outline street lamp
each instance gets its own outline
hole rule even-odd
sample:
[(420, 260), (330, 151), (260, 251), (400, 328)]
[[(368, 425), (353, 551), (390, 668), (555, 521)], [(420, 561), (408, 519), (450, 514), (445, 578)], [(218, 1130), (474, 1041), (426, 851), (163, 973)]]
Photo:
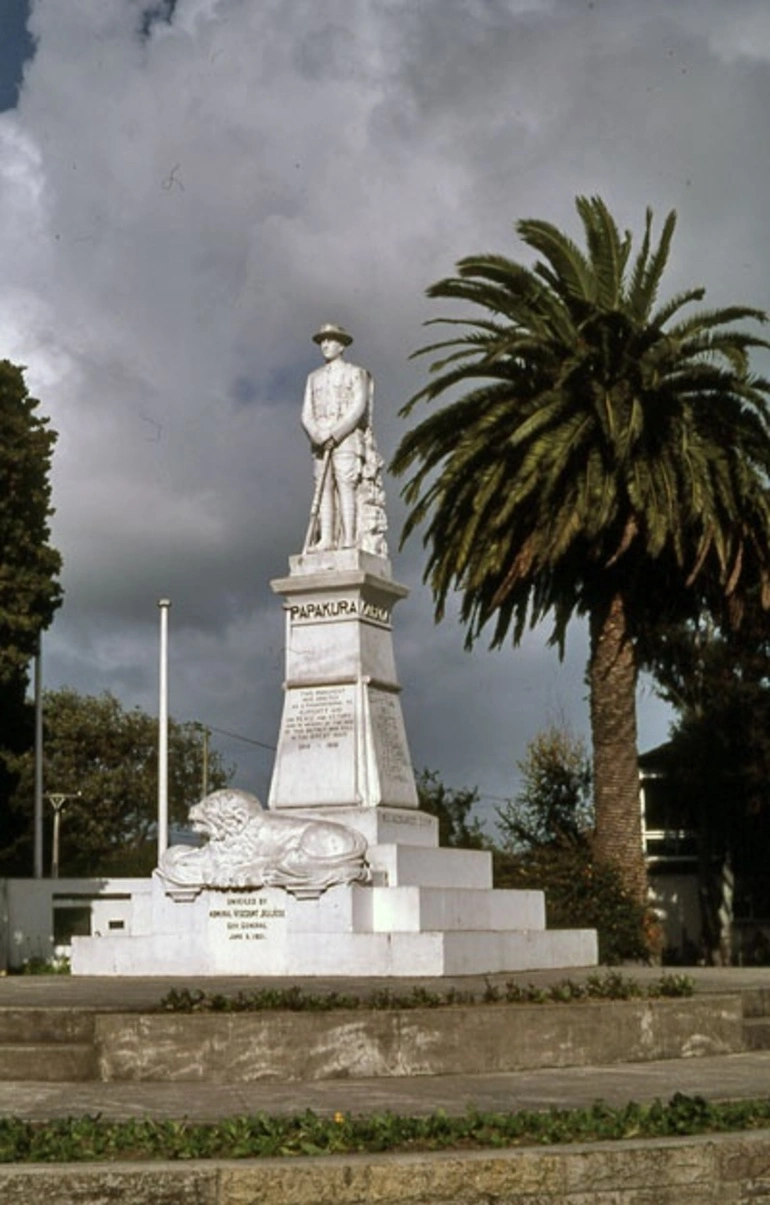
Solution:
[(74, 798), (80, 798), (82, 793), (79, 791), (74, 793), (49, 793), (45, 796), (51, 804), (54, 812), (53, 823), (51, 878), (59, 878), (59, 858), (61, 814), (67, 801)]

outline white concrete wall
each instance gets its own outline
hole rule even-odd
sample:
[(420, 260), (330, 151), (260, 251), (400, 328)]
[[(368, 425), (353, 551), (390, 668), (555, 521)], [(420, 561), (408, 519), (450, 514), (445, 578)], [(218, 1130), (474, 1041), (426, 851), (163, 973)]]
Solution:
[(99, 878), (41, 879), (0, 879), (0, 968), (18, 968), (33, 957), (49, 961), (56, 954), (68, 953), (66, 944), (57, 948), (54, 938), (56, 912), (87, 908), (90, 912), (89, 932), (95, 934), (148, 932), (150, 910), (151, 879)]

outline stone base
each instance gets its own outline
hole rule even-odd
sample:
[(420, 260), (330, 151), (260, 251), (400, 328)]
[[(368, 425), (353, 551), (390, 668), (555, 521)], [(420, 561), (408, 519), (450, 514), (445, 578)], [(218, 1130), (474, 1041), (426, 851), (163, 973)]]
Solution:
[(418, 800), (400, 701), (392, 638), (392, 616), (394, 607), (409, 591), (393, 581), (388, 560), (350, 548), (290, 558), (291, 576), (270, 582), (273, 590), (283, 596), (286, 619), (286, 668), (284, 704), (268, 803), (270, 809), (336, 808), (347, 813), (361, 807), (418, 808)]
[(226, 948), (206, 946), (197, 936), (158, 935), (142, 938), (73, 938), (72, 973), (77, 975), (154, 976), (303, 976), (346, 976), (363, 978), (434, 977), (585, 967), (596, 965), (595, 935), (590, 931), (530, 932), (499, 934), (469, 932), (462, 933), (358, 934), (335, 935), (291, 934), (279, 951), (274, 945)]
[[(153, 877), (150, 907), (141, 910), (131, 933), (72, 939), (72, 972), (76, 975), (288, 976), (433, 977), (592, 966), (597, 962), (596, 933), (591, 930), (545, 930), (545, 898), (541, 891), (492, 890), (491, 854), (483, 851), (438, 848), (435, 818), (413, 809), (346, 809), (345, 822), (363, 832), (371, 843), (367, 853), (373, 883), (336, 886), (314, 899), (299, 898), (279, 888), (232, 890), (170, 888), (158, 874)], [(386, 840), (406, 832), (412, 840)]]
[(457, 891), (452, 889), (339, 887), (330, 889), (319, 901), (296, 900), (279, 889), (245, 892), (203, 891), (193, 900), (172, 899), (157, 880), (155, 886), (155, 931), (146, 934), (72, 938), (72, 973), (76, 975), (167, 976), (285, 976), (428, 977), (587, 966), (596, 964), (596, 940), (593, 931), (547, 931), (538, 923), (543, 915), (542, 892)]

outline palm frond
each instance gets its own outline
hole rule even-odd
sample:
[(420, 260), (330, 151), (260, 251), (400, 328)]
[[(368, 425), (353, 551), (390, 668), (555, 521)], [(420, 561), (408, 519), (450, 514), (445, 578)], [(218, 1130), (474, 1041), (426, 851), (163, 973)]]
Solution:
[(619, 309), (623, 296), (624, 276), (631, 245), (631, 234), (627, 232), (622, 240), (617, 227), (603, 200), (598, 197), (577, 197), (576, 205), (584, 226), (592, 273), (596, 281), (594, 301), (601, 308), (606, 310)]
[(393, 472), (408, 475), (402, 490), (408, 509), (402, 541), (419, 527), (428, 553), (425, 572), (439, 618), (456, 592), (469, 645), (490, 624), (493, 645), (520, 640), (528, 624), (553, 617), (553, 640), (561, 647), (571, 615), (589, 612), (608, 590), (622, 588), (630, 606), (651, 617), (658, 594), (670, 610), (720, 595), (738, 608), (748, 582), (759, 582), (770, 600), (770, 381), (751, 372), (751, 355), (769, 343), (745, 327), (766, 317), (751, 305), (699, 310), (703, 289), (687, 289), (655, 307), (676, 224), (675, 211), (668, 214), (656, 244), (649, 209), (638, 254), (631, 259), (631, 236), (620, 231), (601, 197), (579, 197), (576, 202), (586, 250), (550, 223), (529, 218), (516, 226), (521, 239), (539, 257), (532, 268), (500, 255), (473, 255), (459, 262), (456, 275), (437, 282), (428, 294), (462, 307), (462, 315), (435, 319), (444, 334), (414, 354), (429, 357), (430, 378), (401, 410), (411, 415), (417, 405), (441, 402), (403, 437), (392, 463)]
[(633, 297), (632, 306), (637, 321), (646, 320), (651, 307), (655, 301), (662, 276), (666, 266), (677, 219), (676, 211), (672, 210), (667, 216), (658, 245), (648, 258)]
[(551, 223), (534, 219), (524, 219), (517, 224), (517, 230), (523, 242), (542, 255), (548, 264), (539, 266), (539, 271), (553, 290), (563, 299), (592, 300), (595, 287), (588, 260), (573, 241)]

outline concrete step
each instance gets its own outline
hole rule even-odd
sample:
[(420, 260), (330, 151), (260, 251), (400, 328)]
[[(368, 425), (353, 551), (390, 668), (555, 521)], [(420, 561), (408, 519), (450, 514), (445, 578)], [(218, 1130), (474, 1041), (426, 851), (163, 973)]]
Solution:
[[(594, 1068), (607, 1065), (736, 1053), (744, 1050), (740, 999), (725, 995), (687, 999), (600, 1001), (571, 1004), (478, 1005), (398, 1010), (341, 1010), (330, 1012), (267, 1011), (250, 1013), (148, 1014), (104, 1014), (99, 1020), (100, 1078), (109, 1082), (187, 1082), (198, 1100), (205, 1098), (206, 1084), (235, 1084), (265, 1080), (289, 1082), (336, 1079), (345, 1109), (346, 1081), (381, 1077), (471, 1075), (563, 1067)], [(672, 1064), (661, 1082), (672, 1092), (677, 1085), (677, 1068)], [(296, 1101), (304, 1099), (299, 1086)]]
[(92, 1043), (94, 1034), (94, 1014), (87, 1011), (65, 1008), (0, 1008), (0, 1048), (3, 1044), (50, 1043)]
[(770, 1017), (761, 1017), (744, 1017), (744, 1037), (747, 1050), (770, 1050)]
[(0, 1046), (0, 1081), (75, 1082), (84, 1082), (98, 1079), (98, 1063), (95, 1046), (85, 1043), (7, 1043)]
[(383, 887), (374, 886), (358, 894), (359, 912), (359, 931), (394, 933), (440, 931), (444, 932), (473, 930), (488, 933), (539, 930), (545, 929), (545, 898), (543, 892), (508, 889), (485, 889), (413, 886)]
[(377, 883), (376, 872), (384, 873), (389, 886), (416, 886), (440, 888), (492, 889), (492, 858), (488, 851), (448, 848), (432, 848), (409, 845), (384, 844), (370, 846), (366, 854)]
[(742, 990), (743, 1011), (745, 1018), (770, 1017), (770, 989), (756, 987)]

